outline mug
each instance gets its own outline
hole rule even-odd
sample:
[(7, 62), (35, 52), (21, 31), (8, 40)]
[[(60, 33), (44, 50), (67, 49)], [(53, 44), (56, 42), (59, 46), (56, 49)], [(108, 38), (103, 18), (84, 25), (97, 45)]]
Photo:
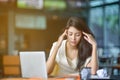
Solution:
[(84, 69), (83, 67), (81, 71), (79, 71), (80, 76), (82, 80), (89, 80), (89, 79), (91, 75), (91, 68), (87, 67), (84, 67)]

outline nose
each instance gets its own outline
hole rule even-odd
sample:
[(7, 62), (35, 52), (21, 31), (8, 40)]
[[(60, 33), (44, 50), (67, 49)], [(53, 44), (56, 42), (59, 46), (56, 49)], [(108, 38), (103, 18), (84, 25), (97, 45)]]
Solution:
[(75, 35), (72, 35), (72, 40), (75, 40)]

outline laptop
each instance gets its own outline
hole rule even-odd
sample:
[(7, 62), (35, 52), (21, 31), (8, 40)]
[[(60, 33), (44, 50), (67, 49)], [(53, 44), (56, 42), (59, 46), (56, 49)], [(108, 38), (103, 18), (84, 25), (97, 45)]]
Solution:
[(47, 73), (46, 65), (45, 52), (43, 51), (37, 51), (39, 52), (35, 51), (29, 51), (31, 52), (27, 51), (23, 51), (25, 52), (19, 52), (20, 58), (21, 73), (22, 77), (25, 78), (48, 78)]

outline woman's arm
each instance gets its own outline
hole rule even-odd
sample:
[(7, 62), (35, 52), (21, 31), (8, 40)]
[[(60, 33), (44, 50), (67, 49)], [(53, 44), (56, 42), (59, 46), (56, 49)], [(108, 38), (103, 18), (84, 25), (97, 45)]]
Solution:
[(50, 56), (49, 57), (46, 64), (47, 66), (47, 71), (49, 75), (53, 70), (55, 65), (55, 60), (59, 47), (60, 47), (63, 40), (66, 35), (66, 29), (63, 34), (59, 37), (57, 42), (53, 47), (53, 49)]
[(89, 62), (88, 66), (91, 67), (91, 74), (96, 74), (96, 72), (98, 68), (98, 62), (97, 49), (97, 45), (95, 40), (91, 34), (86, 34), (88, 33), (83, 32), (84, 35), (87, 35), (83, 37), (92, 45), (92, 54), (90, 64)]
[(98, 68), (98, 62), (97, 49), (97, 45), (92, 45), (92, 55), (90, 65), (91, 63), (91, 74), (94, 74), (92, 75), (96, 74), (96, 72)]
[(55, 59), (57, 52), (59, 48), (58, 46), (57, 48), (56, 44), (54, 47), (53, 45), (53, 50), (47, 61), (47, 65), (46, 63), (47, 67), (47, 71), (49, 75), (53, 70), (55, 65)]

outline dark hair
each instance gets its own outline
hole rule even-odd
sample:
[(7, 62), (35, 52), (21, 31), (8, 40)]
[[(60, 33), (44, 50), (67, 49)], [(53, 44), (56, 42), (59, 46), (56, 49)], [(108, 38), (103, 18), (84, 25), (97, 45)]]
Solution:
[[(82, 36), (80, 40), (80, 43), (78, 45), (78, 61), (77, 68), (75, 69), (80, 69), (85, 62), (87, 58), (91, 56), (92, 51), (92, 47), (90, 43), (89, 45), (89, 42), (84, 39), (84, 35), (82, 33)], [(67, 23), (66, 29), (67, 27), (67, 30), (70, 26), (74, 27), (79, 30), (86, 33), (91, 34), (93, 36), (94, 36), (89, 28), (86, 24), (84, 20), (82, 19), (84, 18), (76, 17), (70, 17)]]

